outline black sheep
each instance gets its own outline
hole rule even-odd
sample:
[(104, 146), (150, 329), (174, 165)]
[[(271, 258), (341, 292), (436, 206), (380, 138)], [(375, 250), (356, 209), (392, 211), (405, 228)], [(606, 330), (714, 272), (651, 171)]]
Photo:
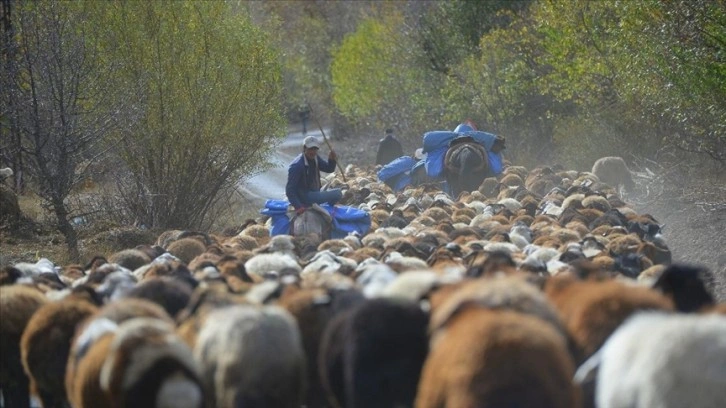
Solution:
[(407, 303), (385, 299), (373, 299), (335, 318), (327, 327), (321, 343), (320, 358), (321, 382), (337, 405), (348, 407), (381, 407), (412, 406), (416, 393), (418, 381), (424, 361), (428, 352), (428, 339), (427, 335), (428, 315), (414, 303)]

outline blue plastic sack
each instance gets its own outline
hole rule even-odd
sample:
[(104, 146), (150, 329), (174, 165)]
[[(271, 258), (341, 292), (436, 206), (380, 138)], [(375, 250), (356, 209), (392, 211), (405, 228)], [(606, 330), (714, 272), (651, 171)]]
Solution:
[(475, 131), (474, 130), (470, 131), (462, 132), (461, 135), (472, 137), (476, 142), (484, 146), (487, 151), (491, 150), (492, 147), (496, 139), (496, 135), (489, 133), (481, 131)]
[(423, 139), (423, 153), (429, 153), (439, 150), (443, 148), (447, 148), (451, 140), (460, 135), (460, 134), (455, 132), (449, 131), (432, 131), (424, 134)]
[[(366, 212), (355, 207), (343, 206), (335, 206), (325, 203), (319, 205), (331, 215), (333, 222), (331, 238), (342, 238), (355, 231), (361, 235), (365, 235), (369, 230), (371, 225), (370, 215)], [(289, 234), (291, 220), (288, 215), (289, 202), (284, 200), (266, 200), (265, 207), (260, 213), (271, 217), (272, 223), (272, 227), (270, 231), (270, 236), (285, 234)]]
[(416, 163), (415, 159), (409, 156), (402, 156), (392, 161), (379, 170), (377, 174), (379, 180), (385, 183), (395, 191), (399, 191), (401, 190), (411, 183), (410, 173), (413, 167)]
[(265, 208), (259, 212), (262, 214), (269, 216), (271, 220), (272, 227), (269, 235), (275, 236), (273, 235), (289, 234), (290, 224), (290, 219), (287, 215), (287, 211), (290, 205), (288, 201), (282, 200), (274, 200), (268, 199), (265, 204)]
[(286, 212), (288, 209), (290, 204), (288, 201), (284, 200), (280, 200), (268, 199), (265, 203), (265, 209), (272, 211), (279, 211)]
[(501, 174), (503, 170), (503, 162), (502, 157), (500, 154), (487, 151), (488, 160), (489, 164), (489, 168), (491, 172), (497, 175)]
[(428, 153), (425, 159), (425, 166), (427, 175), (434, 178), (442, 176), (444, 172), (444, 161), (446, 153), (448, 149), (448, 145), (446, 145)]
[(369, 231), (371, 224), (370, 215), (365, 211), (354, 207), (346, 206), (334, 206), (327, 204), (321, 204), (321, 207), (325, 209), (331, 216), (333, 220), (333, 227), (331, 233), (331, 239), (343, 238), (353, 232), (364, 235)]
[(377, 174), (379, 180), (384, 182), (395, 176), (411, 170), (416, 163), (415, 159), (409, 156), (403, 156), (395, 159), (381, 168)]
[(393, 190), (397, 192), (403, 190), (406, 186), (411, 185), (412, 181), (412, 176), (408, 173), (401, 175), (396, 182), (393, 188)]

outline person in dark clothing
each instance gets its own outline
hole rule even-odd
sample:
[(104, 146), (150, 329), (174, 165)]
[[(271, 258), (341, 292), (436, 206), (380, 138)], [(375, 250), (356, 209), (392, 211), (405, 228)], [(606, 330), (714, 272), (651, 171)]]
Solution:
[(393, 135), (393, 129), (386, 129), (386, 134), (384, 138), (380, 139), (377, 153), (376, 162), (377, 165), (385, 165), (397, 158), (403, 156), (403, 150), (401, 144)]
[(300, 106), (298, 111), (302, 124), (302, 132), (303, 136), (307, 136), (307, 122), (310, 117), (311, 109), (310, 111), (310, 106), (306, 103)]
[(337, 157), (335, 152), (331, 150), (326, 161), (318, 155), (320, 144), (319, 140), (313, 136), (309, 136), (304, 139), (303, 146), (303, 153), (297, 156), (289, 166), (286, 193), (288, 200), (295, 209), (298, 214), (302, 214), (306, 208), (315, 203), (326, 203), (334, 204), (342, 198), (342, 193), (340, 189), (333, 189), (325, 191), (321, 191), (320, 171), (331, 173), (335, 171)]

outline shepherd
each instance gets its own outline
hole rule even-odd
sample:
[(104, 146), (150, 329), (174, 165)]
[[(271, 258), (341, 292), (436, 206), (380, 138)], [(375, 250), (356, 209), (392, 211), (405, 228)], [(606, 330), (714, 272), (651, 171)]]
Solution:
[(326, 160), (319, 156), (320, 142), (315, 136), (308, 136), (304, 139), (302, 148), (303, 152), (294, 159), (289, 166), (286, 193), (288, 199), (298, 215), (303, 213), (313, 204), (329, 203), (333, 205), (342, 198), (342, 189), (332, 189), (321, 192), (321, 182), (320, 171), (331, 173), (335, 171), (337, 162), (337, 154), (331, 149)]

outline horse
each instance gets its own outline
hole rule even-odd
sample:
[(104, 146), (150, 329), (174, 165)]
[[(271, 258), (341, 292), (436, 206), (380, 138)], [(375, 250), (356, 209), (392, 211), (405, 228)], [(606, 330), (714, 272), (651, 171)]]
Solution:
[(471, 137), (461, 137), (454, 140), (447, 151), (444, 159), (445, 171), (445, 177), (450, 189), (452, 197), (457, 197), (464, 191), (474, 191), (479, 187), (485, 178), (491, 175), (487, 154), (484, 146), (478, 143)]

